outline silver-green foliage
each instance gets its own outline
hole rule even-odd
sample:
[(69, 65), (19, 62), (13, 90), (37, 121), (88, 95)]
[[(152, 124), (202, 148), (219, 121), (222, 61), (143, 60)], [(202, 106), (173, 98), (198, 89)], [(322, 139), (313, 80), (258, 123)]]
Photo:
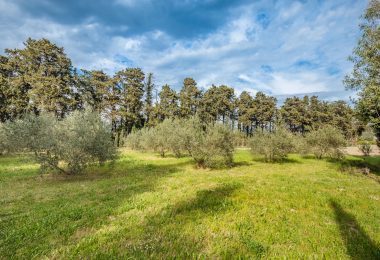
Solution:
[(333, 126), (328, 125), (316, 130), (312, 131), (306, 135), (306, 142), (309, 148), (309, 151), (315, 155), (319, 159), (326, 156), (332, 158), (338, 159), (343, 157), (343, 152), (342, 154), (341, 148), (345, 146), (346, 142), (341, 132)]
[(169, 152), (173, 153), (177, 158), (187, 153), (200, 167), (216, 167), (231, 166), (233, 159), (233, 135), (231, 131), (225, 127), (217, 124), (213, 125), (203, 125), (198, 117), (192, 117), (188, 119), (167, 119), (153, 128), (144, 128), (137, 132), (130, 134), (127, 138), (127, 143), (130, 148), (140, 150), (149, 150), (159, 152), (163, 158)]
[(363, 132), (360, 138), (359, 143), (359, 148), (361, 152), (362, 152), (364, 156), (369, 156), (372, 151), (372, 147), (371, 144), (374, 143), (375, 137), (374, 133), (373, 133), (372, 129), (367, 129), (367, 130)]
[(10, 152), (32, 152), (40, 165), (43, 172), (50, 170), (56, 170), (67, 173), (76, 173), (81, 171), (87, 166), (95, 162), (102, 164), (106, 161), (114, 158), (116, 154), (116, 150), (113, 144), (108, 126), (103, 122), (98, 114), (88, 111), (76, 111), (60, 121), (50, 114), (43, 114), (39, 116), (31, 115), (27, 115), (22, 119), (6, 123), (2, 127), (2, 131), (6, 141), (6, 146)]
[(279, 128), (272, 132), (259, 132), (255, 133), (251, 139), (250, 145), (251, 151), (255, 156), (259, 155), (263, 156), (267, 162), (272, 162), (285, 159), (289, 154), (295, 150), (295, 144), (293, 135), (287, 130), (283, 128)]

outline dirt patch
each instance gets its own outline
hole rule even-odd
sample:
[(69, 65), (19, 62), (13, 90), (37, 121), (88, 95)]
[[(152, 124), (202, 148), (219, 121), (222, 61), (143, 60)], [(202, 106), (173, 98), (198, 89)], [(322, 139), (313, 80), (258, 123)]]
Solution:
[[(350, 155), (359, 156), (364, 154), (360, 151), (359, 147), (355, 146), (350, 146), (352, 147), (346, 147), (344, 150), (344, 152)], [(380, 155), (380, 150), (376, 145), (372, 145), (372, 151), (370, 155)]]

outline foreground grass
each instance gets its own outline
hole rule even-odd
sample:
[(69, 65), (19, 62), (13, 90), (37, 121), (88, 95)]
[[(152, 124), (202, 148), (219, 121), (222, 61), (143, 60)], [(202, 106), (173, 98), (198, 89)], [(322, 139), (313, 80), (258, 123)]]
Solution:
[[(236, 166), (231, 169), (214, 170), (196, 169), (188, 158), (159, 158), (155, 155), (124, 151), (117, 161), (100, 169), (95, 168), (80, 176), (38, 175), (38, 167), (26, 157), (0, 157), (0, 258), (107, 258), (111, 257), (156, 258), (190, 257), (215, 258), (247, 257), (252, 258), (297, 258), (308, 257), (337, 259), (344, 258), (380, 259), (380, 185), (377, 180), (358, 174), (350, 174), (353, 168), (368, 164), (374, 174), (379, 173), (380, 157), (372, 157), (365, 161), (361, 158), (350, 157), (343, 163), (306, 159), (294, 156), (284, 163), (267, 164), (251, 158), (248, 151), (237, 151), (235, 155)], [(340, 169), (351, 169), (347, 173)]]

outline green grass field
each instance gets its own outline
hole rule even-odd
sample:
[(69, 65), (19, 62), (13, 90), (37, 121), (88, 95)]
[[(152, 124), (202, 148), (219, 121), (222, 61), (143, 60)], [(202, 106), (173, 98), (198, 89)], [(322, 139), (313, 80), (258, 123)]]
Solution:
[[(92, 169), (78, 176), (40, 175), (36, 164), (28, 157), (0, 157), (0, 258), (105, 258), (116, 257), (145, 259), (150, 258), (281, 258), (380, 259), (380, 184), (378, 180), (380, 157), (373, 157), (366, 159), (350, 157), (342, 163), (300, 157), (293, 154), (286, 162), (269, 164), (251, 158), (249, 151), (238, 150), (235, 155), (236, 166), (230, 169), (212, 170), (196, 169), (189, 158), (159, 158), (156, 154), (124, 151), (114, 164)], [(369, 177), (354, 172), (365, 165), (369, 166), (374, 174)]]

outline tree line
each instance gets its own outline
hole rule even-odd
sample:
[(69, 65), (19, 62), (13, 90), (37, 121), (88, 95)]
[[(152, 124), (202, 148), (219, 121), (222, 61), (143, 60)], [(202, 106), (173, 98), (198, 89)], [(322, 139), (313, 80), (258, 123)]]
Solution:
[(27, 114), (33, 114), (38, 115), (45, 112), (52, 113), (59, 119), (64, 119), (70, 112), (88, 107), (100, 114), (111, 123), (112, 128), (116, 141), (128, 134), (135, 128), (139, 129), (145, 126), (154, 126), (168, 118), (189, 118), (197, 114), (201, 120), (208, 123), (219, 121), (250, 136), (256, 130), (272, 130), (274, 125), (279, 123), (284, 124), (293, 132), (305, 133), (326, 124), (336, 125), (348, 137), (354, 136), (357, 130), (357, 126), (352, 108), (344, 101), (328, 102), (320, 100), (316, 96), (300, 98), (296, 97), (287, 98), (282, 106), (278, 109), (276, 98), (267, 95), (262, 92), (258, 92), (253, 96), (245, 90), (238, 97), (233, 88), (225, 85), (217, 86), (213, 85), (206, 90), (200, 89), (193, 78), (184, 78), (182, 87), (178, 92), (166, 83), (158, 93), (158, 97), (153, 96), (155, 87), (152, 73), (145, 73), (139, 68), (127, 68), (119, 71), (111, 76), (100, 70), (79, 70), (73, 67), (72, 63), (62, 48), (46, 39), (35, 40), (28, 38), (21, 49), (5, 49), (5, 55), (0, 56), (0, 122), (13, 121)]

